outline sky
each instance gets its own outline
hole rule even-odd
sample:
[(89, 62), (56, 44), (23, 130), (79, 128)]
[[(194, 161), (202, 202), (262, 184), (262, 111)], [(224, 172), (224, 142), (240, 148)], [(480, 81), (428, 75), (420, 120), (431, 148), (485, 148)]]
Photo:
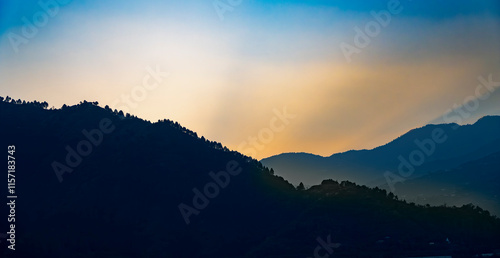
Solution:
[(386, 143), (412, 129), (431, 123), (451, 122), (470, 123), (485, 115), (500, 115), (500, 92), (481, 86), (481, 81), (491, 85), (500, 84), (500, 1), (395, 1), (328, 1), (198, 0), (170, 1), (52, 0), (28, 1), (0, 0), (0, 96), (10, 96), (15, 99), (47, 101), (50, 106), (74, 105), (83, 100), (99, 102), (154, 122), (160, 119), (171, 119), (207, 138), (259, 159), (286, 152), (306, 152), (325, 156), (353, 149), (370, 149)]

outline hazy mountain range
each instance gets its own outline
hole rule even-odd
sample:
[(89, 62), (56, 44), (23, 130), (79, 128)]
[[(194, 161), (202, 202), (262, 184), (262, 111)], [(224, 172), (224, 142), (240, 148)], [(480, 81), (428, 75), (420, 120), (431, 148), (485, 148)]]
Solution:
[[(317, 184), (325, 179), (331, 178), (339, 180), (347, 180), (370, 186), (378, 186), (394, 192), (409, 199), (437, 204), (460, 204), (472, 202), (482, 204), (488, 203), (488, 207), (500, 214), (499, 186), (500, 164), (500, 116), (487, 116), (480, 119), (475, 123), (470, 125), (445, 124), (429, 125), (412, 130), (387, 144), (371, 150), (350, 151), (325, 157), (304, 153), (290, 153), (282, 154), (261, 160), (264, 165), (274, 168), (276, 173), (296, 185), (302, 182), (307, 185)], [(389, 187), (392, 182), (393, 186)]]

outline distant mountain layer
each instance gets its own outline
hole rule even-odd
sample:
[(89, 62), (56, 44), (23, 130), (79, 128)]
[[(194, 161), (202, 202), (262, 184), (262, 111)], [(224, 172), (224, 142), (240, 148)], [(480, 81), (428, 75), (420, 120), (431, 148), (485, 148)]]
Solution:
[(399, 196), (407, 200), (422, 204), (427, 203), (434, 205), (446, 204), (450, 206), (454, 205), (458, 206), (469, 203), (473, 203), (482, 207), (490, 211), (498, 216), (500, 215), (500, 152), (495, 153), (474, 161), (468, 162), (452, 170), (440, 171), (411, 180), (396, 184), (394, 188)]
[[(393, 194), (377, 188), (373, 189), (352, 183), (327, 180), (307, 190), (297, 190), (282, 178), (275, 176), (259, 162), (200, 137), (195, 133), (169, 120), (153, 123), (98, 107), (95, 103), (86, 103), (57, 110), (47, 110), (39, 104), (13, 104), (0, 101), (0, 140), (5, 155), (15, 156), (15, 192), (17, 196), (15, 208), (15, 235), (16, 252), (6, 248), (10, 243), (0, 238), (0, 257), (313, 257), (329, 255), (333, 257), (393, 257), (453, 255), (470, 255), (489, 252), (500, 248), (500, 220), (489, 215), (487, 211), (472, 205), (455, 208), (420, 206), (400, 201)], [(1, 205), (0, 232), (8, 232), (11, 228), (6, 215), (11, 213), (9, 205)], [(2, 187), (2, 196), (8, 196), (7, 187)], [(15, 151), (6, 152), (11, 145), (15, 145)]]
[(338, 180), (347, 180), (370, 186), (375, 186), (387, 183), (387, 175), (394, 175), (399, 176), (406, 180), (416, 178), (436, 171), (452, 169), (464, 163), (482, 158), (500, 151), (500, 116), (485, 116), (472, 125), (443, 124), (426, 126), (412, 130), (389, 143), (371, 150), (350, 151), (326, 157), (303, 153), (288, 153), (266, 158), (260, 161), (266, 166), (272, 167), (276, 173), (296, 185), (302, 182), (307, 185), (317, 184), (325, 179), (332, 178)]

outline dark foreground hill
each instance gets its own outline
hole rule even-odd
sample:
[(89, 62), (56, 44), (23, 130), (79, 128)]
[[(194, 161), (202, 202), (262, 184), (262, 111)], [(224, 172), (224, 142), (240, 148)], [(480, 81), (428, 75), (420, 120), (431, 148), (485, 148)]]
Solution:
[[(56, 110), (47, 110), (36, 104), (16, 104), (0, 102), (0, 122), (1, 148), (5, 149), (4, 156), (11, 155), (15, 156), (15, 252), (6, 247), (12, 244), (3, 240), (0, 244), (2, 257), (328, 257), (393, 257), (460, 254), (466, 256), (490, 252), (500, 248), (500, 221), (480, 208), (469, 205), (458, 208), (419, 206), (400, 201), (393, 195), (379, 189), (372, 189), (347, 182), (326, 181), (307, 190), (298, 190), (255, 160), (229, 150), (218, 143), (208, 141), (176, 123), (167, 120), (153, 123), (132, 117), (125, 118), (110, 110), (88, 103)], [(11, 210), (3, 205), (0, 222), (1, 232), (8, 232), (10, 225), (6, 219)], [(2, 195), (10, 195), (5, 180)], [(15, 152), (7, 153), (10, 145), (15, 145)]]

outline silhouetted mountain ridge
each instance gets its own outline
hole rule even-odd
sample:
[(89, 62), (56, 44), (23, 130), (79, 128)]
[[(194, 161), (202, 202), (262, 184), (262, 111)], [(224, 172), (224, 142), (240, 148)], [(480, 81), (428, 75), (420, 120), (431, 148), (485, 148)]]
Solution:
[[(437, 125), (427, 125), (423, 127), (411, 130), (407, 133), (384, 145), (370, 150), (349, 151), (332, 155), (328, 157), (289, 153), (274, 156), (261, 160), (263, 164), (273, 168), (277, 174), (283, 176), (295, 185), (301, 182), (311, 185), (316, 184), (327, 178), (334, 178), (340, 180), (347, 180), (372, 186), (380, 185), (386, 182), (383, 174), (387, 171), (398, 172), (398, 167), (401, 162), (400, 156), (408, 162), (413, 151), (423, 151), (414, 141), (425, 142), (432, 139), (433, 131), (438, 130), (446, 140), (441, 143), (434, 142), (435, 147), (431, 154), (424, 153), (425, 162), (414, 166), (415, 171), (409, 178), (415, 178), (436, 171), (454, 168), (463, 163), (481, 158), (500, 150), (500, 116), (488, 116), (482, 118), (472, 125), (443, 124)], [(303, 172), (307, 173), (306, 177)]]
[[(398, 257), (411, 255), (472, 254), (494, 250), (500, 242), (500, 220), (491, 216), (480, 208), (470, 205), (459, 208), (428, 207), (405, 203), (383, 189), (372, 189), (352, 183), (327, 180), (307, 190), (297, 190), (283, 178), (272, 175), (270, 170), (257, 161), (200, 137), (177, 123), (167, 120), (152, 123), (87, 102), (74, 106), (51, 110), (39, 105), (0, 102), (2, 146), (16, 145), (16, 191), (20, 202), (16, 204), (18, 222), (16, 226), (16, 257), (300, 257), (314, 256), (319, 237), (338, 243), (332, 255), (367, 257), (379, 256)], [(230, 171), (231, 164), (242, 170), (239, 174), (230, 176), (224, 188), (209, 172)], [(79, 161), (66, 159), (71, 150), (84, 151), (84, 141), (97, 143)], [(180, 203), (195, 207), (198, 213), (189, 215), (189, 225), (180, 211)], [(60, 180), (54, 168), (55, 161), (73, 170), (62, 174)], [(213, 197), (206, 197), (205, 207), (195, 200), (197, 190)], [(98, 140), (96, 129), (102, 129), (102, 142)], [(9, 257), (13, 254), (4, 247), (3, 257)], [(6, 229), (7, 222), (1, 219), (0, 227)], [(216, 184), (220, 185), (218, 192), (214, 194)], [(208, 184), (213, 188), (206, 192)]]

